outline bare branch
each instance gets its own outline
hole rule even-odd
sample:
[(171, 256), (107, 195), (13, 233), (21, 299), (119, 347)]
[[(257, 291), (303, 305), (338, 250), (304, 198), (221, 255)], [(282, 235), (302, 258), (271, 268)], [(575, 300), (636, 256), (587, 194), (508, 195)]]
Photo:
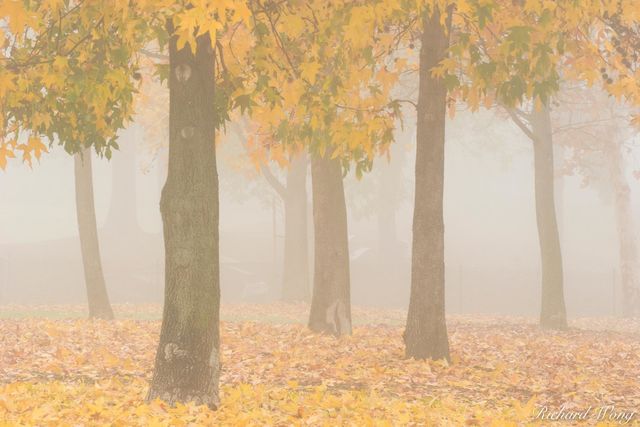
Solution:
[(514, 122), (533, 143), (537, 139), (531, 129), (525, 124), (521, 117), (521, 115), (525, 113), (520, 112), (520, 116), (516, 109), (510, 108), (505, 108), (508, 113)]
[(261, 163), (261, 172), (265, 179), (278, 194), (285, 201), (287, 192), (285, 187), (275, 176), (267, 165)]
[[(261, 172), (265, 179), (268, 183), (278, 194), (282, 200), (285, 200), (287, 191), (286, 187), (280, 182), (267, 165), (261, 164), (260, 166)], [(248, 153), (247, 136), (244, 130), (239, 124), (230, 127), (239, 139), (242, 145)]]

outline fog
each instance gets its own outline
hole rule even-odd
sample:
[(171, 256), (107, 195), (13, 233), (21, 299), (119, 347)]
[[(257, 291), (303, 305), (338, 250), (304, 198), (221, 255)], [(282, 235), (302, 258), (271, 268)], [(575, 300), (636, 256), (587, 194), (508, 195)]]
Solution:
[[(445, 178), (445, 202), (446, 298), (447, 312), (537, 316), (540, 308), (540, 260), (535, 211), (532, 143), (504, 113), (483, 110), (477, 113), (463, 111), (447, 122)], [(0, 304), (84, 304), (86, 297), (75, 207), (73, 158), (56, 146), (31, 168), (14, 161), (0, 177)], [(102, 259), (109, 296), (114, 303), (161, 303), (164, 288), (162, 224), (159, 211), (159, 198), (167, 167), (163, 141), (152, 141), (140, 126), (134, 125), (120, 133), (121, 152), (115, 152), (111, 161), (94, 157), (94, 193)], [(389, 159), (377, 158), (372, 171), (358, 181), (351, 170), (345, 180), (351, 263), (351, 289), (353, 305), (406, 308), (409, 300), (415, 147), (415, 128), (399, 129)], [(261, 174), (243, 159), (244, 151), (236, 136), (231, 135), (219, 143), (221, 279), (222, 302), (267, 302), (280, 300), (283, 273), (284, 213), (282, 201)], [(608, 174), (586, 184), (579, 174), (563, 175), (556, 170), (556, 204), (563, 259), (568, 317), (613, 315), (621, 313), (619, 244)], [(628, 166), (626, 172), (633, 212), (638, 212), (638, 182)], [(381, 211), (391, 206), (392, 222), (380, 219)], [(625, 152), (626, 163), (631, 165), (638, 150)], [(309, 219), (311, 215), (310, 173), (307, 177)], [(311, 264), (313, 223), (308, 221)], [(271, 168), (279, 179), (285, 177), (274, 163)], [(635, 238), (637, 230), (625, 230)]]

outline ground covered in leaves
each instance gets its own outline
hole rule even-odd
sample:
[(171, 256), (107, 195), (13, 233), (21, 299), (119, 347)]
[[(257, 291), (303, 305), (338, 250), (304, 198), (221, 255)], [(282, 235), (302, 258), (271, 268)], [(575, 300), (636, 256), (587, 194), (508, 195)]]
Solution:
[[(354, 335), (339, 339), (310, 333), (303, 324), (307, 309), (304, 305), (236, 305), (222, 308), (222, 407), (217, 411), (191, 405), (170, 408), (161, 402), (144, 403), (159, 332), (159, 306), (117, 306), (118, 321), (85, 321), (82, 307), (0, 307), (0, 426), (27, 425), (59, 426), (84, 425), (146, 426), (161, 425), (470, 425), (550, 425), (534, 418), (546, 406), (551, 411), (584, 411), (591, 407), (583, 424), (595, 425), (600, 414), (604, 425), (623, 425), (622, 415), (640, 411), (640, 322), (620, 319), (581, 319), (571, 322), (570, 330), (562, 332), (541, 332), (533, 319), (453, 316), (448, 321), (453, 363), (407, 360), (403, 358), (402, 328), (405, 312), (354, 308)], [(640, 415), (634, 415), (625, 425), (640, 424)], [(611, 405), (604, 415), (598, 411), (605, 405)], [(574, 424), (567, 420), (552, 425)]]

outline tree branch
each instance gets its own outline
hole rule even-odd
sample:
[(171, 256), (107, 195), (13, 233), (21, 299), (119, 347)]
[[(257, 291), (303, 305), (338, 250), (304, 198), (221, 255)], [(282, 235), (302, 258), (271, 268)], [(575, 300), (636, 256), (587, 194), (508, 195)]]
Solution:
[(602, 119), (598, 119), (590, 121), (580, 122), (576, 123), (572, 123), (554, 128), (552, 132), (554, 134), (565, 131), (569, 131), (581, 128), (593, 126), (599, 123), (611, 123), (617, 120), (626, 118), (623, 116), (619, 116), (616, 115)]
[[(260, 167), (261, 172), (265, 179), (268, 183), (278, 194), (282, 200), (286, 200), (287, 189), (275, 176), (268, 166), (264, 164), (261, 164)], [(236, 126), (232, 126), (233, 131), (237, 135), (240, 140), (243, 147), (248, 152), (247, 142), (247, 137), (244, 131), (239, 124), (234, 125)]]
[(514, 109), (510, 108), (505, 108), (508, 113), (514, 122), (532, 142), (536, 142), (536, 138), (533, 132), (526, 125), (521, 118)]
[(267, 165), (261, 163), (261, 171), (265, 179), (278, 194), (281, 198), (285, 201), (287, 193), (286, 188), (275, 176)]

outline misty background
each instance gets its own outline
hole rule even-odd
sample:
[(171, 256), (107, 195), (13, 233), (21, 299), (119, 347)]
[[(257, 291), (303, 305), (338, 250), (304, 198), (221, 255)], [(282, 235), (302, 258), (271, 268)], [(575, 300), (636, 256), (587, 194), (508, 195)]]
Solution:
[[(447, 123), (445, 192), (446, 305), (448, 313), (499, 314), (538, 316), (540, 303), (540, 263), (534, 201), (532, 142), (509, 119), (489, 110), (477, 113), (462, 112)], [(56, 146), (31, 169), (14, 161), (0, 177), (0, 304), (85, 304), (86, 296), (75, 209), (73, 159)], [(94, 159), (94, 189), (101, 252), (108, 292), (113, 303), (162, 303), (164, 289), (162, 224), (159, 211), (160, 192), (165, 179), (166, 153), (136, 124), (120, 133), (121, 152), (115, 152), (111, 161)], [(399, 130), (391, 152), (391, 162), (378, 157), (371, 172), (358, 181), (351, 171), (345, 181), (351, 260), (351, 289), (353, 305), (407, 308), (409, 300), (415, 128)], [(267, 302), (279, 300), (282, 280), (284, 219), (282, 202), (260, 173), (253, 168), (236, 136), (230, 135), (219, 144), (221, 285), (223, 302)], [(585, 183), (582, 176), (556, 176), (556, 202), (563, 257), (567, 309), (569, 317), (611, 315), (621, 313), (618, 238), (610, 186), (603, 171), (602, 181)], [(638, 212), (638, 182), (631, 167), (626, 167), (634, 219)], [(626, 142), (634, 148), (626, 155), (626, 165), (634, 165), (638, 152), (633, 140)], [(312, 224), (309, 220), (310, 263), (313, 264)], [(270, 169), (283, 180), (285, 174), (273, 163)]]

